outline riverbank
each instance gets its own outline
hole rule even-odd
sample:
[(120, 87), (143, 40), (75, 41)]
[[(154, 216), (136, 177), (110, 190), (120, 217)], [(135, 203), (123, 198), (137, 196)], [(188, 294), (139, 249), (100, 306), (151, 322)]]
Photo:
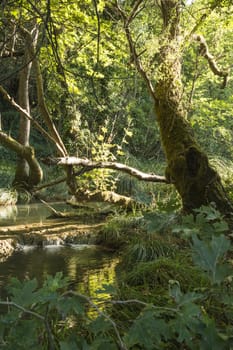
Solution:
[(97, 244), (99, 233), (104, 223), (79, 224), (76, 220), (53, 219), (42, 223), (35, 223), (24, 225), (17, 225), (5, 226), (0, 228), (0, 261), (3, 261), (11, 255), (14, 251), (22, 248), (22, 246), (31, 245), (42, 247), (48, 245), (57, 245), (80, 244)]

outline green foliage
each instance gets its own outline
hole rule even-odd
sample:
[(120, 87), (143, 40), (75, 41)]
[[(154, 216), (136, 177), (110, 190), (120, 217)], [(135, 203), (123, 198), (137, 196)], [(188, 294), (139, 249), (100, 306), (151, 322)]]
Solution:
[(113, 217), (108, 219), (108, 220), (103, 227), (99, 236), (98, 243), (115, 249), (119, 249), (119, 248), (127, 245), (135, 236), (137, 230), (141, 230), (141, 226), (142, 216), (133, 216), (135, 215), (130, 216), (124, 213), (120, 215), (116, 213)]
[[(77, 149), (85, 151), (85, 155), (90, 159), (96, 162), (114, 162), (117, 158), (124, 156), (123, 146), (132, 135), (130, 128), (130, 125), (124, 128), (124, 133), (121, 142), (117, 144), (111, 142), (111, 131), (110, 122), (107, 118), (103, 126), (99, 128), (98, 133), (93, 133), (88, 129), (83, 129), (79, 134), (80, 136), (78, 140), (79, 145)], [(114, 191), (117, 185), (118, 179), (113, 170), (107, 169), (94, 169), (90, 172), (87, 172), (79, 176), (78, 181), (78, 191), (87, 195), (92, 195), (96, 193), (109, 190), (110, 191)]]
[[(7, 301), (0, 301), (1, 306), (8, 306), (1, 315), (0, 322), (0, 341), (1, 349), (24, 349), (28, 348), (43, 349), (126, 349), (177, 349), (230, 349), (233, 345), (233, 309), (232, 294), (233, 290), (232, 269), (226, 259), (230, 249), (229, 240), (218, 231), (211, 238), (206, 235), (204, 239), (200, 239), (196, 233), (192, 235), (190, 248), (193, 259), (193, 266), (188, 254), (171, 258), (163, 256), (149, 262), (135, 262), (135, 266), (123, 283), (141, 287), (164, 294), (162, 299), (156, 296), (149, 302), (145, 300), (150, 296), (145, 294), (142, 301), (138, 299), (104, 301), (101, 296), (103, 291), (98, 291), (98, 299), (93, 299), (68, 289), (69, 283), (59, 272), (55, 277), (48, 276), (43, 285), (39, 289), (35, 279), (21, 282), (13, 278), (8, 288), (9, 296)], [(221, 215), (215, 211), (202, 207), (202, 215), (206, 216), (206, 221), (214, 221)], [(116, 297), (117, 290), (104, 287)], [(90, 313), (90, 309), (96, 310), (94, 314)], [(127, 310), (131, 310), (130, 319)]]
[(229, 228), (227, 222), (223, 220), (223, 216), (216, 210), (214, 206), (202, 206), (201, 208), (194, 210), (194, 214), (190, 214), (182, 217), (181, 221), (182, 221), (180, 225), (176, 225), (172, 230), (174, 234), (182, 234), (182, 236), (186, 238), (190, 237), (195, 234), (198, 235), (204, 239), (210, 239), (214, 235), (219, 235), (227, 232)]
[(212, 284), (222, 282), (231, 272), (230, 266), (222, 262), (224, 258), (226, 253), (230, 248), (230, 241), (226, 239), (226, 237), (222, 235), (218, 236), (213, 236), (210, 242), (204, 242), (199, 239), (196, 235), (192, 235), (192, 241), (193, 261), (204, 270), (209, 274), (210, 280)]

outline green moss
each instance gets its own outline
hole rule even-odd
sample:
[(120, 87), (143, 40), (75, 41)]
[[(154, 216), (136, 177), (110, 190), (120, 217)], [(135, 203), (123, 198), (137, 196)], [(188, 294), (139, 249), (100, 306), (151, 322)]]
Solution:
[(178, 280), (181, 286), (184, 291), (202, 287), (208, 284), (207, 280), (197, 268), (193, 267), (187, 257), (182, 258), (181, 254), (178, 258), (161, 257), (154, 261), (150, 262), (141, 262), (137, 264), (131, 272), (126, 275), (125, 279), (125, 283), (131, 286), (147, 286), (151, 288), (159, 288), (163, 287), (166, 291), (168, 288), (169, 280)]
[(117, 250), (130, 243), (138, 234), (138, 229), (142, 232), (141, 225), (141, 217), (132, 216), (125, 214), (109, 218), (99, 235), (98, 244), (102, 244), (110, 248)]

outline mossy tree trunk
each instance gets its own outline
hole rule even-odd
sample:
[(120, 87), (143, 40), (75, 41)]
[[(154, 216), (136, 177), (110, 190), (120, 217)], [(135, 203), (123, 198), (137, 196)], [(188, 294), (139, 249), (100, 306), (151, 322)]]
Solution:
[[(138, 71), (145, 82), (149, 92), (155, 104), (155, 112), (159, 126), (163, 147), (167, 160), (166, 176), (167, 182), (174, 184), (174, 185), (181, 197), (184, 209), (187, 213), (203, 205), (207, 205), (214, 202), (217, 208), (223, 213), (233, 212), (233, 207), (227, 197), (218, 174), (210, 165), (207, 156), (199, 146), (194, 136), (193, 131), (186, 118), (186, 109), (183, 103), (183, 87), (181, 77), (181, 62), (184, 39), (180, 30), (180, 15), (184, 4), (182, 0), (160, 0), (155, 3), (160, 9), (163, 22), (163, 29), (160, 35), (160, 45), (158, 66), (155, 78), (156, 84), (154, 85), (144, 69), (131, 34), (130, 25), (136, 16), (144, 9), (145, 5), (144, 0), (136, 0), (129, 14), (127, 14), (118, 3), (117, 8), (122, 18), (131, 56)], [(224, 78), (224, 87), (226, 84), (228, 72), (220, 72), (217, 68), (212, 56), (207, 54), (206, 44), (201, 37), (197, 38), (205, 48), (203, 57), (207, 58), (210, 68), (214, 73)]]
[(224, 213), (231, 212), (233, 208), (226, 195), (219, 176), (217, 172), (210, 166), (207, 155), (201, 149), (196, 141), (191, 128), (186, 119), (186, 111), (182, 101), (183, 89), (181, 78), (181, 62), (182, 42), (179, 30), (180, 14), (180, 0), (161, 0), (161, 9), (164, 25), (163, 34), (161, 41), (159, 64), (157, 83), (154, 90), (155, 96), (155, 110), (160, 130), (163, 147), (166, 155), (167, 161), (166, 178), (173, 183), (182, 199), (184, 209), (188, 211), (210, 203), (214, 202), (219, 210)]

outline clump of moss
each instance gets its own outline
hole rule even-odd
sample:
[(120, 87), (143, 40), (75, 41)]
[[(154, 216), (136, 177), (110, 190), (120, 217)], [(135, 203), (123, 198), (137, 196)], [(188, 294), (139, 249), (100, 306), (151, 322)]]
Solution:
[(122, 261), (125, 266), (131, 269), (131, 265), (140, 262), (147, 262), (155, 260), (161, 257), (174, 257), (177, 251), (177, 246), (169, 241), (165, 241), (164, 239), (156, 237), (152, 239), (145, 237), (145, 239), (134, 240), (127, 248)]
[(161, 257), (153, 261), (147, 262), (141, 262), (136, 265), (130, 273), (129, 271), (125, 277), (124, 282), (131, 286), (147, 286), (151, 288), (155, 288), (162, 287), (168, 289), (169, 280), (178, 280), (180, 284), (182, 289), (185, 291), (203, 287), (208, 285), (208, 281), (200, 271), (196, 267), (192, 266), (185, 256), (183, 261), (180, 255), (178, 258), (165, 257)]
[(98, 243), (113, 249), (117, 250), (130, 243), (133, 238), (138, 235), (138, 230), (141, 229), (141, 218), (139, 217), (127, 215), (119, 215), (108, 220), (101, 231), (99, 235)]

